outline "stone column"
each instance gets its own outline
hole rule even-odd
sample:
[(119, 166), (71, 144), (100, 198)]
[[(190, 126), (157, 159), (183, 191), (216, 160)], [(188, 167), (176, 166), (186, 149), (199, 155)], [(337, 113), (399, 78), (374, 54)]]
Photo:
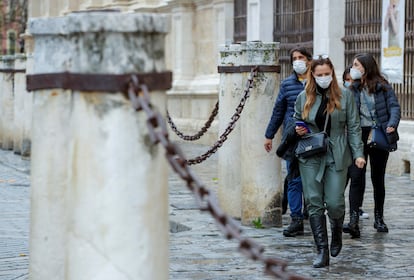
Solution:
[(225, 44), (229, 43), (233, 41), (234, 31), (234, 0), (213, 0), (214, 10), (216, 20), (217, 40), (220, 44)]
[(268, 28), (273, 26), (273, 15), (274, 9), (273, 4), (273, 0), (247, 0), (247, 40), (250, 41), (258, 40), (265, 41), (273, 41), (273, 28)]
[[(219, 150), (218, 155), (218, 197), (220, 205), (224, 211), (231, 216), (237, 218), (241, 218), (241, 176), (240, 163), (241, 159), (240, 150), (240, 125), (238, 122), (234, 129), (224, 144)], [(218, 116), (219, 122), (219, 135), (223, 134), (231, 120), (231, 118), (240, 102), (241, 98), (244, 94), (245, 80), (241, 73), (220, 73), (219, 96), (219, 112)], [(242, 53), (240, 44), (233, 44), (231, 45), (223, 45), (220, 49), (220, 66), (239, 66), (241, 61)]]
[(187, 0), (175, 1), (177, 0), (171, 2), (172, 9), (171, 10), (172, 34), (175, 38), (171, 38), (172, 49), (171, 53), (175, 55), (172, 56), (172, 62), (174, 74), (174, 90), (179, 91), (186, 87), (189, 81), (193, 79), (195, 70), (194, 68), (195, 52), (193, 39), (194, 17), (194, 12), (193, 1)]
[(345, 46), (341, 39), (345, 36), (345, 28), (344, 30), (345, 22), (345, 1), (337, 0), (326, 1), (322, 0), (314, 0), (314, 27), (313, 29), (314, 55), (323, 54), (328, 54), (334, 65), (336, 74), (339, 81), (342, 81), (342, 74), (345, 67), (344, 54)]
[[(33, 94), (27, 93), (26, 88), (26, 81), (20, 82), (24, 87), (23, 91), (25, 92), (23, 99), (23, 108), (24, 112), (23, 123), (23, 130), (21, 151), (21, 155), (26, 158), (30, 157), (31, 151), (31, 136), (32, 116), (33, 98)], [(20, 36), (24, 39), (25, 45), (25, 55), (20, 58), (16, 59), (16, 67), (21, 64), (22, 68), (24, 67), (26, 71), (24, 75), (24, 79), (26, 79), (26, 75), (33, 74), (33, 51), (34, 45), (33, 38), (27, 31), (26, 29), (26, 33)], [(22, 77), (19, 74), (18, 77)]]
[[(145, 112), (135, 112), (128, 100), (121, 94), (105, 92), (86, 92), (56, 88), (33, 91), (33, 110), (31, 176), (31, 214), (29, 278), (33, 280), (54, 279), (79, 280), (108, 279), (168, 279), (168, 205), (167, 168), (163, 148), (150, 143)], [(164, 71), (164, 40), (167, 30), (166, 17), (149, 14), (85, 12), (70, 14), (66, 17), (33, 19), (29, 23), (29, 31), (33, 35), (35, 44), (33, 74), (69, 72), (74, 73), (107, 74), (148, 73)], [(151, 92), (152, 105), (165, 113), (165, 92)]]
[(14, 80), (14, 124), (13, 147), (14, 153), (19, 154), (23, 154), (26, 156), (30, 154), (29, 147), (30, 149), (30, 139), (25, 138), (25, 126), (26, 120), (31, 120), (31, 98), (32, 96), (27, 93), (26, 88), (26, 77), (25, 73), (26, 67), (26, 55), (20, 54), (15, 54), (15, 64), (14, 71), (15, 69)]
[[(254, 86), (251, 90), (251, 95), (247, 102), (243, 114), (242, 112), (240, 142), (242, 190), (241, 199), (241, 219), (243, 224), (250, 225), (252, 221), (261, 218), (262, 223), (269, 226), (282, 226), (281, 213), (281, 197), (282, 193), (281, 162), (274, 152), (268, 153), (264, 150), (263, 144), (265, 131), (270, 118), (279, 87), (280, 76), (275, 72), (260, 72), (255, 79)], [(259, 41), (252, 42), (243, 42), (241, 46), (244, 53), (243, 65), (277, 65), (279, 60), (278, 53), (279, 47), (279, 43), (263, 43)]]
[(0, 124), (0, 136), (1, 148), (5, 150), (13, 150), (14, 126), (14, 96), (13, 92), (14, 84), (14, 64), (15, 60), (14, 55), (6, 55), (1, 57), (0, 64)]

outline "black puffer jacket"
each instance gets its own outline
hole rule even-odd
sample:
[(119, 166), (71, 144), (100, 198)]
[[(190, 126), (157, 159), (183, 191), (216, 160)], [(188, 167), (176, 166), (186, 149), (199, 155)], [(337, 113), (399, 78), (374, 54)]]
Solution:
[(292, 118), (287, 121), (283, 131), (281, 142), (276, 151), (276, 154), (280, 157), (286, 160), (291, 162), (289, 166), (290, 166), (289, 178), (287, 179), (289, 180), (300, 176), (299, 169), (298, 161), (296, 156), (295, 151), (297, 144), (299, 138), (296, 133), (295, 126), (296, 126), (295, 119)]
[[(392, 127), (396, 128), (395, 133), (389, 134), (387, 136), (390, 143), (396, 143), (399, 138), (397, 131), (401, 116), (401, 111), (399, 103), (397, 98), (395, 92), (390, 84), (385, 84), (377, 83), (376, 87), (376, 91), (374, 92), (375, 108), (376, 115), (377, 121), (382, 127), (385, 132), (387, 127)], [(358, 80), (353, 82), (350, 88), (354, 95), (358, 110), (361, 104), (360, 101), (360, 81)]]

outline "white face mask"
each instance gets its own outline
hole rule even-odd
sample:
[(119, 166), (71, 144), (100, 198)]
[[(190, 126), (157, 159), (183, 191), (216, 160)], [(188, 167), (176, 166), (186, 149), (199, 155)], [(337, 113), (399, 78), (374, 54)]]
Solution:
[(351, 68), (350, 71), (350, 75), (353, 80), (361, 79), (363, 73), (357, 69), (353, 68)]
[(332, 81), (332, 75), (328, 75), (330, 76), (316, 77), (314, 77), (317, 84), (319, 86), (324, 89), (328, 88), (330, 85)]
[(305, 61), (301, 60), (294, 60), (292, 64), (295, 72), (300, 75), (305, 73), (307, 69), (307, 66)]

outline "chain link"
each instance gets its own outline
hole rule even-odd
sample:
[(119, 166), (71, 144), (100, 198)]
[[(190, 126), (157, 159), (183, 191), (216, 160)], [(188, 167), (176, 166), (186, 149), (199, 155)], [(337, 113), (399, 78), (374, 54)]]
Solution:
[(258, 71), (258, 67), (256, 66), (251, 69), (250, 75), (246, 83), (246, 86), (244, 91), (244, 95), (241, 99), (239, 104), (236, 108), (236, 112), (232, 115), (231, 120), (224, 132), (221, 135), (218, 140), (208, 151), (201, 155), (192, 159), (186, 160), (189, 165), (199, 164), (208, 158), (216, 152), (223, 144), (227, 139), (228, 135), (232, 132), (235, 127), (235, 125), (238, 120), (247, 100), (250, 96), (250, 90), (253, 86), (254, 79), (257, 75)]
[[(219, 208), (217, 200), (214, 194), (210, 192), (191, 170), (180, 148), (169, 140), (166, 123), (160, 113), (153, 110), (148, 90), (144, 84), (140, 84), (137, 77), (133, 75), (128, 87), (127, 94), (135, 111), (144, 111), (147, 117), (147, 125), (150, 137), (153, 144), (160, 144), (165, 148), (167, 160), (174, 171), (187, 183), (187, 187), (191, 190), (201, 211), (209, 211), (220, 229), (227, 239), (235, 239), (239, 241), (239, 250), (250, 259), (260, 261), (265, 264), (265, 273), (278, 279), (295, 280), (304, 280), (308, 279), (286, 271), (287, 266), (287, 262), (281, 259), (264, 257), (264, 248), (251, 239), (246, 238), (241, 235), (241, 229), (233, 219), (227, 215)], [(248, 82), (250, 88), (252, 81)], [(244, 102), (239, 107), (244, 106)], [(237, 114), (240, 114), (239, 109)]]
[(182, 139), (188, 141), (192, 141), (200, 139), (200, 137), (204, 135), (210, 127), (215, 118), (218, 113), (219, 107), (219, 102), (217, 101), (213, 110), (209, 118), (202, 128), (201, 127), (200, 131), (195, 134), (191, 136), (189, 135), (185, 135), (180, 131), (178, 129), (175, 124), (172, 120), (170, 116), (168, 110), (167, 113), (167, 120), (172, 130), (173, 131)]

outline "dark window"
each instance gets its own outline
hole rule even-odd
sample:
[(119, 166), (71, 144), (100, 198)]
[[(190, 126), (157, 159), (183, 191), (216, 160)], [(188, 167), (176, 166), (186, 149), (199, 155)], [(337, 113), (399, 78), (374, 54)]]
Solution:
[(11, 54), (15, 54), (16, 46), (16, 32), (14, 31), (8, 31), (8, 38), (7, 49), (7, 53), (13, 55)]
[(235, 0), (234, 3), (234, 39), (233, 37), (234, 43), (239, 43), (246, 40), (247, 17), (247, 0)]
[(281, 66), (281, 78), (283, 79), (287, 77), (292, 71), (289, 54), (290, 49), (299, 45), (306, 47), (312, 54), (313, 50), (313, 10), (314, 0), (274, 0), (274, 5), (275, 9), (274, 14), (274, 42), (280, 42), (279, 62)]

